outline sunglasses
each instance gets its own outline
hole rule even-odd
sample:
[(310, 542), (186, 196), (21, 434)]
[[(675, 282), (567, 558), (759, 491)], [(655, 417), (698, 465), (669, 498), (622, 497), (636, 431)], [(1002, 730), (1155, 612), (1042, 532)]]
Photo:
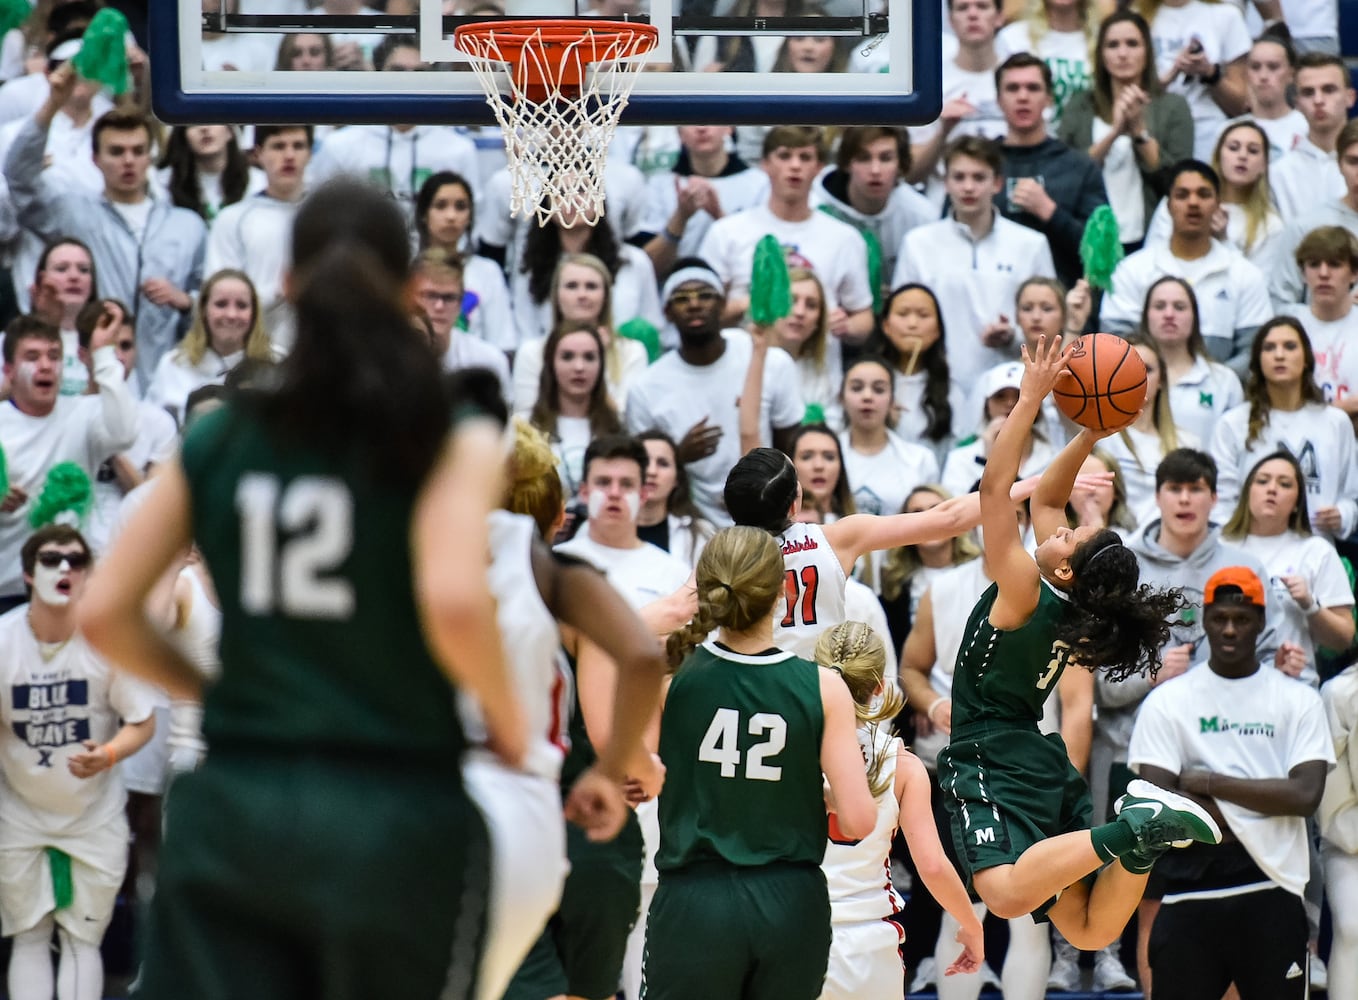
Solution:
[(672, 293), (668, 300), (669, 304), (681, 306), (686, 306), (692, 304), (710, 305), (720, 297), (717, 292), (709, 290), (693, 291), (679, 291)]
[(37, 553), (37, 562), (45, 568), (59, 568), (63, 562), (68, 564), (70, 569), (78, 571), (87, 568), (90, 562), (90, 556), (83, 552), (61, 552), (45, 551)]

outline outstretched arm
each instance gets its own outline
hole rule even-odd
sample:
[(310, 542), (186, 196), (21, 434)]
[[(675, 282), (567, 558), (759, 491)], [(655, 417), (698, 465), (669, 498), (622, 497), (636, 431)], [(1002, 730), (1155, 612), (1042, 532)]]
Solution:
[(914, 754), (902, 748), (897, 755), (895, 790), (900, 806), (898, 823), (917, 871), (929, 891), (943, 908), (957, 920), (960, 926), (957, 938), (964, 951), (944, 974), (975, 972), (984, 958), (983, 931), (960, 877), (949, 861), (941, 844), (932, 811), (929, 778), (924, 766)]
[[(945, 501), (925, 511), (885, 515), (854, 514), (826, 525), (822, 529), (848, 574), (860, 556), (867, 553), (957, 537), (981, 524), (980, 493), (969, 493)], [(1013, 484), (1009, 492), (1011, 503), (1018, 503), (1032, 496), (1041, 478), (1033, 476)], [(1083, 474), (1076, 480), (1091, 488), (1111, 482), (1112, 473)]]
[[(981, 520), (984, 534), (987, 575), (998, 583), (998, 594), (990, 613), (990, 624), (999, 629), (1016, 628), (1028, 620), (1038, 603), (1040, 580), (1037, 565), (1023, 547), (1009, 490), (1017, 475), (1023, 452), (1034, 423), (1040, 414), (1042, 402), (1066, 367), (1070, 349), (1063, 351), (1059, 338), (1048, 345), (1045, 337), (1040, 337), (1033, 357), (1023, 348), (1025, 371), (1020, 388), (1020, 398), (1002, 426), (990, 453), (980, 484)], [(1047, 479), (1044, 474), (1039, 493)]]

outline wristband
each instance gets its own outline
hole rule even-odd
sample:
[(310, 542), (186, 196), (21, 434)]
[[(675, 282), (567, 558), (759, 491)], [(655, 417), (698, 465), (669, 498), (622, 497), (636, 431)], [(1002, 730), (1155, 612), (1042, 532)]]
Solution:
[(1221, 63), (1214, 64), (1214, 69), (1212, 74), (1201, 78), (1203, 83), (1208, 86), (1214, 86), (1221, 81), (1223, 74)]
[(115, 751), (111, 744), (106, 743), (100, 748), (105, 752), (109, 759), (109, 769), (116, 765), (118, 759)]
[(1132, 143), (1135, 145), (1143, 145), (1149, 143), (1153, 137), (1149, 131), (1150, 130), (1144, 130), (1132, 137)]
[(1320, 613), (1323, 608), (1313, 596), (1311, 607), (1302, 609), (1304, 615), (1308, 618), (1312, 617)]
[(678, 245), (682, 239), (682, 233), (678, 235), (671, 232), (668, 226), (662, 227), (662, 235), (668, 242)]
[(926, 711), (926, 717), (932, 722), (936, 722), (935, 715), (935, 710), (945, 702), (950, 701), (947, 697), (940, 697), (933, 702)]

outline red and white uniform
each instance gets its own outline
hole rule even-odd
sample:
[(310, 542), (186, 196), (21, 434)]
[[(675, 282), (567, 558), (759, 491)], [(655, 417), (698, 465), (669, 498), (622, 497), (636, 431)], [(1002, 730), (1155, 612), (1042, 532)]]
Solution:
[(814, 650), (821, 631), (846, 621), (845, 598), (846, 578), (838, 557), (819, 525), (794, 523), (779, 536), (785, 567), (785, 590), (777, 606), (774, 621), (774, 641), (778, 647), (814, 662)]
[(484, 746), (485, 726), (474, 700), (459, 694), (463, 724), (470, 744), (463, 765), (463, 781), (486, 821), (492, 844), (491, 894), (488, 903), (486, 943), (478, 977), (477, 1000), (498, 1000), (559, 902), (567, 871), (564, 820), (559, 785), (572, 694), (570, 676), (561, 660), (560, 637), (556, 620), (542, 600), (533, 570), (532, 551), (537, 526), (529, 517), (496, 510), (490, 514), (490, 547), (494, 556), (489, 572), (489, 585), (497, 601), (497, 617), (515, 687), (521, 698), (532, 740), (521, 770), (508, 767)]
[(890, 849), (901, 811), (894, 789), (897, 757), (903, 742), (882, 726), (872, 725), (859, 728), (858, 737), (866, 761), (882, 754), (881, 777), (889, 783), (876, 800), (877, 812), (873, 830), (857, 842), (838, 839), (833, 816), (830, 827), (830, 839), (822, 865), (829, 891), (833, 937), (821, 1000), (900, 1000), (904, 989), (904, 968), (899, 948), (904, 939), (903, 927), (888, 918), (901, 910), (904, 904), (891, 879)]

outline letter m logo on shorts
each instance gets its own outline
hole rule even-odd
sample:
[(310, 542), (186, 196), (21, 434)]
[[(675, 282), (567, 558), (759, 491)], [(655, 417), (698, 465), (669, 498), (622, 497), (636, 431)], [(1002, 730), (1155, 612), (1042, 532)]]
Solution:
[(976, 843), (977, 846), (987, 843), (994, 843), (996, 839), (995, 831), (992, 827), (975, 831)]

